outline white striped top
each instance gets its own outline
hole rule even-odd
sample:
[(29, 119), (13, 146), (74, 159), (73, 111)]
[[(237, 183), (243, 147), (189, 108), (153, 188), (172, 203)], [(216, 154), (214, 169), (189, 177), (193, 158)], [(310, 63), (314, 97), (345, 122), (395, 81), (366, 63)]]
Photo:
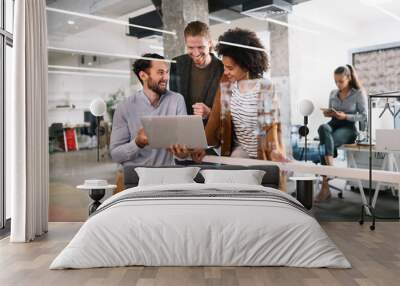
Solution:
[(259, 100), (258, 96), (258, 92), (252, 91), (254, 92), (241, 93), (236, 84), (232, 89), (232, 93), (230, 105), (231, 105), (231, 113), (234, 131), (235, 131), (237, 142), (241, 147), (245, 151), (246, 151), (250, 158), (257, 158), (258, 144), (257, 128), (258, 118), (258, 104)]

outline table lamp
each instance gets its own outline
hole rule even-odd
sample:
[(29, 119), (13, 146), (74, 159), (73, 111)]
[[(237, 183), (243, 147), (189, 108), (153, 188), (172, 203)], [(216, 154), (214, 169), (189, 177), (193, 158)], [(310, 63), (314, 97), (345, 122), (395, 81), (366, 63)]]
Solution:
[(312, 101), (308, 99), (303, 99), (298, 102), (298, 110), (300, 114), (304, 117), (304, 124), (303, 126), (299, 128), (299, 133), (300, 135), (305, 137), (305, 149), (304, 156), (306, 162), (307, 160), (307, 136), (309, 132), (309, 130), (307, 126), (308, 122), (308, 116), (311, 115), (314, 110), (314, 105)]
[(99, 150), (100, 130), (100, 117), (104, 115), (106, 111), (106, 104), (103, 99), (99, 98), (93, 99), (90, 105), (90, 112), (96, 117), (97, 125), (97, 160), (99, 163)]

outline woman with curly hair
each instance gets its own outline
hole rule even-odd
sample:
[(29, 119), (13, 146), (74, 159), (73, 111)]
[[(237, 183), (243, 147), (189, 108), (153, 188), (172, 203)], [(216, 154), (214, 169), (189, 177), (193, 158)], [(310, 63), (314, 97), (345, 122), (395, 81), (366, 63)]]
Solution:
[[(279, 105), (275, 95), (271, 81), (263, 77), (269, 66), (268, 58), (263, 46), (254, 32), (243, 29), (238, 28), (229, 30), (219, 37), (219, 43), (216, 48), (218, 55), (223, 57), (224, 73), (222, 77), (220, 87), (216, 94), (211, 112), (205, 129), (208, 145), (212, 146), (221, 147), (221, 155), (226, 156), (286, 162), (285, 152), (281, 137), (281, 125), (279, 119)], [(205, 154), (204, 150), (195, 150), (191, 152), (192, 160), (200, 162)], [(280, 175), (280, 190), (285, 191), (285, 176)]]
[(269, 62), (263, 46), (255, 33), (244, 29), (237, 28), (229, 30), (219, 37), (219, 43), (216, 48), (218, 55), (222, 57), (224, 68), (224, 74), (221, 80), (221, 85), (215, 97), (214, 104), (206, 128), (206, 133), (208, 144), (214, 146), (221, 146), (221, 155), (226, 156), (249, 158), (277, 161), (286, 161), (284, 148), (281, 138), (281, 128), (279, 120), (279, 108), (271, 81), (262, 77), (268, 69)]

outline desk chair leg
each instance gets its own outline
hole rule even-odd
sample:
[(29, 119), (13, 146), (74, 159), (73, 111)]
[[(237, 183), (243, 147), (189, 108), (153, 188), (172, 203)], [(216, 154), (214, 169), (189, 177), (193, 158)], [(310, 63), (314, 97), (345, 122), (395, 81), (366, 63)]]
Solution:
[(399, 218), (400, 216), (400, 185), (399, 183), (398, 190), (398, 198), (399, 212)]
[(330, 184), (329, 183), (329, 188), (338, 191), (338, 198), (343, 199), (343, 190)]
[[(399, 165), (396, 154), (393, 154), (392, 163), (392, 169), (389, 169), (395, 172), (399, 172), (399, 170), (400, 172)], [(396, 194), (396, 190), (394, 185), (391, 189), (393, 196), (395, 197), (400, 195), (400, 188), (399, 190)], [(399, 212), (400, 214), (400, 210), (399, 208)], [(400, 205), (400, 202), (399, 203)]]
[(377, 200), (381, 187), (381, 183), (379, 182), (378, 182), (375, 188), (375, 191), (372, 202), (372, 206), (375, 208), (375, 207)]
[(78, 152), (79, 148), (79, 147), (77, 135), (76, 128), (73, 129), (74, 133), (74, 136), (76, 149)]
[(64, 147), (64, 151), (67, 152), (68, 152), (68, 148), (66, 136), (65, 129), (63, 129), (63, 133)]
[(367, 201), (363, 186), (362, 187), (362, 183), (361, 180), (356, 181), (358, 182), (360, 193), (362, 199), (363, 205), (365, 208), (365, 212), (366, 210), (367, 215), (371, 216), (372, 215), (369, 208), (367, 207), (368, 205), (368, 201)]
[(376, 221), (375, 210), (371, 205), (367, 204), (361, 206), (361, 217), (359, 221), (359, 224), (362, 225), (364, 224), (364, 219), (365, 215), (364, 210), (368, 210), (371, 213), (372, 217), (372, 224), (370, 226), (370, 230), (375, 230), (375, 225)]
[[(362, 182), (363, 181), (359, 180), (354, 181), (358, 183), (358, 184), (363, 206), (362, 206), (365, 210), (367, 214), (367, 215), (371, 216), (371, 214), (370, 209), (366, 206), (368, 206), (368, 202), (367, 201), (362, 183)], [(358, 168), (354, 157), (352, 153), (353, 152), (347, 152), (348, 166), (348, 167), (353, 168)]]
[(318, 193), (319, 193), (320, 190), (319, 185), (319, 176), (317, 176), (317, 180), (316, 178), (314, 185), (315, 183), (314, 188), (317, 194)]

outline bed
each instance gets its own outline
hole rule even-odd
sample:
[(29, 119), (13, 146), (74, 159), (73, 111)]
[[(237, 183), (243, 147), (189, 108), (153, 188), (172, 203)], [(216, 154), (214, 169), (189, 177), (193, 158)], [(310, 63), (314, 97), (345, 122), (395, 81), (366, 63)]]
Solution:
[[(136, 265), (153, 266), (276, 266), (350, 268), (350, 264), (342, 253), (330, 239), (318, 223), (299, 202), (292, 197), (272, 187), (279, 183), (279, 172), (272, 166), (258, 166), (253, 168), (269, 169), (261, 181), (272, 186), (226, 183), (205, 183), (165, 184), (146, 186), (134, 186), (138, 181), (132, 170), (125, 170), (125, 183), (128, 189), (106, 200), (99, 208), (84, 224), (72, 240), (50, 265), (50, 269), (112, 267)], [(208, 166), (203, 168), (222, 168), (217, 166)], [(241, 169), (230, 165), (229, 169)], [(199, 174), (196, 179), (201, 181)]]

